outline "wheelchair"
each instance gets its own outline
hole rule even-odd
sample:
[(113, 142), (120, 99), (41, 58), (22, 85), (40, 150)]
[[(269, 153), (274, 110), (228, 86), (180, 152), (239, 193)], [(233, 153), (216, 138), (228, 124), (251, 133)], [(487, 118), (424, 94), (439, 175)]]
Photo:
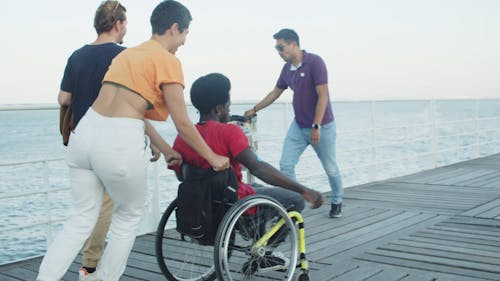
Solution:
[[(309, 267), (305, 252), (305, 242), (304, 225), (302, 217), (299, 212), (285, 210), (280, 203), (268, 196), (262, 195), (252, 195), (237, 201), (227, 212), (218, 228), (214, 245), (203, 245), (196, 240), (176, 231), (175, 211), (177, 207), (177, 199), (171, 203), (163, 215), (159, 224), (156, 236), (156, 257), (161, 270), (168, 280), (177, 281), (225, 280), (288, 280), (309, 281)], [(295, 272), (296, 268), (301, 268), (301, 273), (296, 276)], [(276, 253), (280, 253), (278, 263)]]
[[(309, 267), (305, 252), (306, 250), (303, 217), (296, 211), (288, 211), (276, 200), (268, 196), (256, 194), (246, 197), (235, 202), (226, 212), (219, 225), (215, 236), (214, 243), (203, 243), (187, 235), (182, 234), (176, 230), (177, 223), (175, 213), (178, 207), (178, 198), (171, 202), (164, 213), (158, 226), (155, 243), (156, 256), (160, 269), (167, 279), (173, 281), (192, 281), (227, 280), (231, 281), (246, 280), (288, 280), (309, 281)], [(257, 147), (252, 134), (255, 130), (256, 117), (251, 118), (232, 115), (231, 119), (233, 123), (239, 125), (246, 133), (252, 146)], [(300, 268), (300, 273), (296, 273), (296, 268)]]

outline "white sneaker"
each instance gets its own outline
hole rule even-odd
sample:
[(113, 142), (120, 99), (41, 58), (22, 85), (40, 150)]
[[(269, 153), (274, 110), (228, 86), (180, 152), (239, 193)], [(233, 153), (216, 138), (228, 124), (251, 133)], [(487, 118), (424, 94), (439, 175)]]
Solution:
[(96, 271), (92, 273), (88, 273), (86, 269), (82, 267), (82, 268), (79, 269), (79, 281), (101, 281), (103, 280), (99, 278)]

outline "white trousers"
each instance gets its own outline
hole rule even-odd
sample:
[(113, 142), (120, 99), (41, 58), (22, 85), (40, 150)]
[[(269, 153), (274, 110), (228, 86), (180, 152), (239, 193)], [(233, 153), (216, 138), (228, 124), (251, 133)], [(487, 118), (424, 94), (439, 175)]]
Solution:
[(63, 229), (57, 236), (49, 247), (40, 267), (39, 274), (36, 280), (47, 281), (57, 281), (63, 276), (73, 261), (92, 231), (97, 220), (102, 202), (104, 190), (108, 192), (115, 205), (112, 216), (112, 220), (109, 232), (109, 240), (98, 268), (98, 275), (105, 281), (111, 281), (118, 280), (125, 270), (126, 264), (135, 239), (145, 202), (147, 190), (147, 168), (148, 158), (146, 154), (148, 143), (144, 133), (144, 121), (130, 118), (111, 118), (102, 116), (90, 108), (71, 135), (66, 159), (69, 167), (73, 206), (73, 211)]

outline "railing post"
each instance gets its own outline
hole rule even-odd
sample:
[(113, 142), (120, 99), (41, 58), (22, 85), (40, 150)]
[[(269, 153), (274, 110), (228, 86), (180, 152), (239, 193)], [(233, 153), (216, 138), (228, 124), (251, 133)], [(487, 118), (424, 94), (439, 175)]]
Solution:
[(375, 101), (370, 101), (370, 125), (371, 123), (370, 132), (370, 136), (371, 158), (371, 168), (369, 173), (370, 181), (375, 181), (377, 173), (376, 172), (377, 165), (376, 164), (376, 149), (375, 128), (375, 114), (374, 109)]
[(160, 202), (159, 181), (158, 160), (157, 162), (156, 160), (153, 164), (154, 177), (152, 203), (152, 212), (151, 216), (152, 218), (151, 223), (154, 225), (150, 225), (151, 229), (155, 229), (160, 219)]
[(409, 171), (409, 164), (407, 163), (411, 162), (409, 160), (410, 149), (408, 133), (408, 126), (404, 126), (404, 136), (405, 152), (406, 160), (404, 165), (405, 167), (406, 173), (410, 172)]
[(479, 158), (480, 156), (480, 151), (479, 147), (480, 143), (479, 134), (479, 102), (477, 98), (475, 100), (475, 110), (474, 115), (475, 127), (475, 131), (474, 136), (475, 134), (475, 139), (474, 152), (475, 158)]
[(53, 238), (52, 236), (51, 223), (52, 221), (51, 216), (50, 195), (49, 180), (49, 176), (48, 161), (44, 160), (46, 161), (43, 161), (43, 178), (44, 184), (43, 182), (45, 198), (45, 206), (47, 217), (47, 221), (46, 242), (46, 246), (48, 249), (48, 247), (51, 243)]
[(431, 142), (431, 146), (432, 162), (433, 168), (437, 168), (437, 157), (436, 153), (437, 149), (437, 137), (436, 126), (436, 122), (435, 109), (436, 111), (435, 104), (435, 100), (431, 99), (429, 102), (429, 120), (431, 123), (431, 135), (432, 137)]
[(288, 126), (287, 127), (288, 123), (289, 109), (289, 102), (285, 102), (283, 103), (284, 111), (284, 117), (283, 126), (284, 130), (283, 134), (286, 135)]

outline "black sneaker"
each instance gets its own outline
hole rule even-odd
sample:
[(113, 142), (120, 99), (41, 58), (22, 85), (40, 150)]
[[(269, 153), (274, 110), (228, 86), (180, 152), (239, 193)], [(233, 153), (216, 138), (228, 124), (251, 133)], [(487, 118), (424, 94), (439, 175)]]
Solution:
[(342, 208), (342, 203), (336, 204), (331, 203), (331, 209), (329, 213), (329, 217), (332, 218), (338, 218), (342, 217), (342, 213), (341, 206)]

